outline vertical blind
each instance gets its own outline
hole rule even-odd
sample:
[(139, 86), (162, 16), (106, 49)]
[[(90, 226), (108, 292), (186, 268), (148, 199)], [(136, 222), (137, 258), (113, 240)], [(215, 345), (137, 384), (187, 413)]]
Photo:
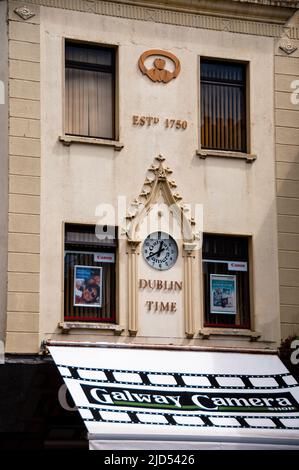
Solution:
[(111, 48), (105, 48), (89, 45), (66, 42), (65, 59), (66, 59), (65, 76), (65, 130), (66, 134), (103, 138), (110, 139), (114, 139), (114, 105), (115, 71), (115, 51)]
[(246, 80), (246, 69), (244, 64), (205, 60), (201, 60), (201, 147), (207, 149), (238, 151), (246, 152)]

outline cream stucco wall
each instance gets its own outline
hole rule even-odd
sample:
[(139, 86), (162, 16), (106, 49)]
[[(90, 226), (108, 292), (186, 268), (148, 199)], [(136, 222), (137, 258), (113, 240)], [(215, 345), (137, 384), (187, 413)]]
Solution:
[[(98, 204), (107, 203), (116, 206), (118, 195), (126, 196), (129, 204), (141, 190), (148, 168), (159, 153), (165, 156), (185, 202), (192, 204), (202, 203), (204, 208), (204, 231), (212, 232), (253, 235), (253, 257), (254, 327), (265, 341), (279, 341), (279, 309), (275, 183), (273, 72), (273, 38), (197, 29), (54, 9), (41, 7), (41, 118), (42, 126), (41, 191), (40, 340), (58, 333), (57, 325), (63, 318), (63, 229), (62, 222), (96, 223), (95, 211)], [(96, 145), (73, 144), (67, 148), (57, 139), (63, 132), (63, 37), (119, 46), (119, 136), (124, 148), (120, 151)], [(200, 56), (236, 59), (249, 62), (250, 76), (249, 84), (251, 135), (250, 151), (258, 156), (251, 165), (245, 161), (222, 158), (201, 159), (195, 154), (198, 147), (199, 102), (198, 83)], [(153, 83), (141, 74), (137, 66), (139, 55), (149, 49), (165, 49), (176, 55), (181, 60), (181, 75), (167, 85)], [(154, 128), (137, 128), (131, 124), (134, 114), (173, 118), (188, 120), (188, 130), (163, 129), (162, 123)], [(127, 326), (127, 293), (125, 248), (121, 244), (121, 258), (119, 270), (119, 279), (121, 287), (119, 312), (121, 325)], [(86, 336), (86, 332), (76, 330), (76, 334)], [(96, 332), (88, 337), (98, 336)]]

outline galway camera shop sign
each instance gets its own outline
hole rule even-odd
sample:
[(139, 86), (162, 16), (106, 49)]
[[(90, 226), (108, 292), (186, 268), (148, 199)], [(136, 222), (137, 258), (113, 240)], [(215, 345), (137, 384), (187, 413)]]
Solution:
[(276, 355), (228, 353), (217, 352), (173, 351), (149, 349), (98, 347), (60, 347), (56, 346), (49, 349), (91, 435), (120, 436), (146, 436), (150, 439), (160, 435), (175, 438), (198, 439), (204, 432), (204, 436), (220, 433), (235, 432), (236, 436), (248, 433), (252, 436), (265, 437), (265, 433), (298, 439), (299, 423), (299, 385)]

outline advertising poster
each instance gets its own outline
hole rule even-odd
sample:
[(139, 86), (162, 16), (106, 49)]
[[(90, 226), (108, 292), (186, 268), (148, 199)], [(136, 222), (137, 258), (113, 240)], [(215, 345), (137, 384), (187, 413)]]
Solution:
[(218, 314), (236, 314), (236, 275), (224, 275), (210, 274), (210, 312)]
[(101, 307), (102, 301), (102, 267), (86, 266), (80, 266), (76, 265), (74, 268), (74, 306), (83, 307)]

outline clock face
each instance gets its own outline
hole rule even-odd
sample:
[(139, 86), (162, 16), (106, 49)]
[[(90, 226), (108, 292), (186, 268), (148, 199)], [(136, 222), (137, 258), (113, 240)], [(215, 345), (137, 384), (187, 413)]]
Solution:
[(158, 270), (166, 270), (171, 268), (175, 263), (177, 259), (178, 255), (178, 247), (176, 242), (171, 236), (166, 233), (158, 231), (151, 234), (146, 238), (143, 244), (142, 250), (145, 261), (152, 267)]

